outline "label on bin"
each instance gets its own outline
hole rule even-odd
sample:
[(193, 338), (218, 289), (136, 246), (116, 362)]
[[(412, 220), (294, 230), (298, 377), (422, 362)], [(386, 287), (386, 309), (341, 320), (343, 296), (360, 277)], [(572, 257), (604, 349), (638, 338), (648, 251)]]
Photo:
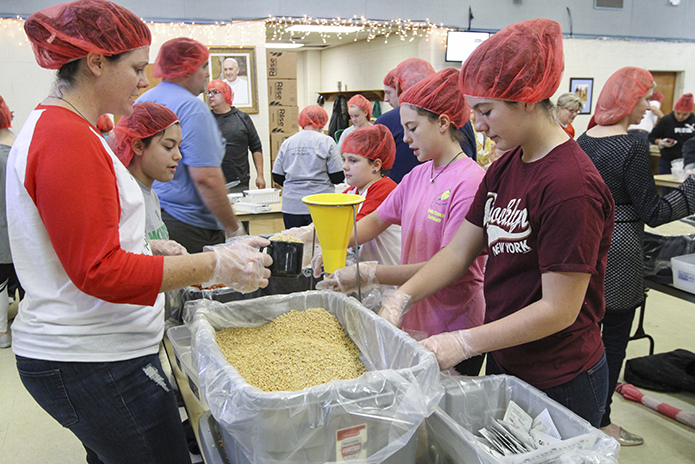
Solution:
[(337, 430), (336, 435), (336, 458), (337, 462), (348, 462), (367, 459), (367, 453), (366, 445), (367, 439), (367, 424), (362, 424), (353, 427)]

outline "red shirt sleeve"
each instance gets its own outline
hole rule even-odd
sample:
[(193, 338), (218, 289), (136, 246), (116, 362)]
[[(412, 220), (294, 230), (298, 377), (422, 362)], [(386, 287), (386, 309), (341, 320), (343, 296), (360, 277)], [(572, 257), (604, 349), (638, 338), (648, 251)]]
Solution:
[[(48, 109), (37, 125), (33, 142), (29, 151), (24, 185), (36, 205), (54, 249), (68, 276), (78, 289), (92, 296), (110, 302), (149, 305), (154, 304), (163, 279), (163, 258), (126, 252), (120, 247), (119, 228), (121, 212), (117, 184), (112, 159), (98, 139), (80, 117), (69, 111), (53, 107)], [(66, 111), (58, 117), (49, 117), (52, 111)]]
[[(382, 177), (381, 179), (370, 186), (367, 193), (366, 198), (362, 205), (360, 210), (357, 215), (357, 219), (358, 221), (377, 209), (390, 193), (395, 189), (397, 185), (394, 181), (387, 177)], [(355, 188), (351, 186), (342, 193), (348, 193)]]

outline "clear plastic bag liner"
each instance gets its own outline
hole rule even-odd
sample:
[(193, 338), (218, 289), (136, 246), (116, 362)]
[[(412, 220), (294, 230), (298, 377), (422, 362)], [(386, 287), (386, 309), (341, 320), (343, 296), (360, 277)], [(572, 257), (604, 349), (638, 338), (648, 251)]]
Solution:
[[(482, 377), (470, 377), (454, 376), (443, 373), (441, 379), (445, 394), (435, 412), (426, 419), (427, 436), (429, 448), (428, 462), (437, 463), (451, 462), (462, 463), (508, 463), (512, 464), (549, 463), (617, 464), (620, 444), (565, 407), (548, 397), (542, 392), (516, 377), (504, 375), (494, 375)], [(478, 430), (490, 426), (495, 419), (502, 420), (510, 400), (514, 401), (533, 418), (547, 409), (563, 439), (561, 442), (522, 454), (500, 457), (492, 454), (477, 440)]]
[[(233, 458), (239, 462), (260, 463), (336, 463), (336, 435), (338, 430), (366, 424), (367, 459), (359, 462), (380, 463), (405, 446), (410, 440), (423, 420), (434, 411), (443, 393), (439, 380), (439, 369), (434, 355), (406, 334), (365, 308), (356, 300), (339, 293), (324, 291), (310, 291), (225, 303), (208, 300), (189, 301), (186, 306), (185, 320), (192, 334), (193, 360), (197, 367), (201, 389), (220, 428), (233, 437), (239, 455)], [(356, 379), (335, 381), (294, 392), (265, 392), (248, 384), (224, 358), (215, 340), (215, 330), (231, 327), (245, 327), (262, 325), (293, 309), (303, 310), (320, 306), (337, 317), (346, 332), (361, 351), (361, 359), (369, 371)]]

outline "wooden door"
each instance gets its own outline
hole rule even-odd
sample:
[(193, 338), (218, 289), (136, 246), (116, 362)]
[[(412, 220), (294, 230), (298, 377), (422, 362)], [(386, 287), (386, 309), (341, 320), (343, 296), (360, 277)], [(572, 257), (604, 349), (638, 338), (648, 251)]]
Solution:
[(670, 71), (650, 71), (652, 74), (657, 85), (655, 90), (661, 92), (664, 96), (664, 100), (661, 104), (661, 111), (665, 114), (671, 113), (674, 103), (679, 96), (674, 95), (675, 89), (676, 77), (677, 73)]

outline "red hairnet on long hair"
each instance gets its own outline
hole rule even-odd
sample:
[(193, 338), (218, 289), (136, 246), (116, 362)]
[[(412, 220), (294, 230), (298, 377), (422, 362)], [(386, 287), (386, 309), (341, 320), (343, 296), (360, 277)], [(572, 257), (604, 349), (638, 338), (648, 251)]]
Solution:
[(229, 105), (233, 105), (234, 92), (229, 84), (221, 80), (216, 80), (211, 81), (208, 85), (207, 90), (214, 89), (220, 92), (225, 100)]
[(0, 129), (10, 128), (12, 124), (13, 115), (8, 106), (2, 97), (0, 95)]
[(392, 168), (395, 159), (396, 153), (396, 148), (392, 133), (386, 126), (379, 124), (375, 125), (359, 128), (349, 134), (343, 142), (342, 148), (342, 152), (363, 156), (370, 159), (381, 159), (384, 171)]
[(23, 27), (32, 45), (38, 66), (49, 69), (58, 69), (68, 62), (84, 57), (91, 53), (102, 54), (108, 56), (122, 53), (151, 44), (151, 33), (147, 25), (128, 9), (106, 0), (78, 0), (73, 2), (56, 5), (37, 12), (28, 17)]
[(108, 138), (107, 142), (117, 156), (123, 163), (127, 167), (130, 163), (134, 155), (132, 144), (132, 139), (145, 139), (155, 135), (163, 131), (178, 121), (176, 114), (166, 107), (160, 104), (152, 102), (143, 102), (133, 105), (133, 112), (131, 116), (120, 118), (114, 129), (113, 135)]
[(693, 93), (686, 93), (679, 98), (674, 106), (674, 111), (689, 112), (693, 111), (694, 106)]
[(470, 110), (463, 94), (459, 91), (458, 86), (459, 71), (453, 68), (447, 68), (415, 84), (398, 97), (401, 104), (408, 104), (425, 109), (439, 115), (447, 115), (454, 126), (460, 129), (470, 118)]
[(395, 88), (399, 96), (402, 93), (416, 83), (434, 74), (435, 70), (430, 63), (419, 58), (411, 58), (403, 61), (395, 68), (394, 78)]
[(387, 74), (384, 78), (383, 83), (384, 86), (387, 86), (396, 89), (396, 84), (395, 80), (396, 68), (395, 68), (390, 71)]
[(182, 77), (195, 71), (209, 58), (209, 51), (206, 46), (196, 40), (184, 37), (179, 37), (167, 41), (161, 47), (154, 64), (152, 73), (153, 77), (164, 79)]
[(99, 131), (103, 133), (107, 133), (114, 129), (114, 125), (112, 120), (107, 114), (103, 114), (98, 118), (97, 122), (97, 126), (96, 126)]
[(320, 129), (324, 127), (328, 121), (328, 116), (325, 110), (321, 106), (317, 105), (309, 105), (300, 112), (298, 116), (298, 123), (300, 127), (310, 125)]
[(367, 98), (360, 94), (356, 94), (348, 100), (348, 106), (354, 105), (360, 108), (365, 112), (367, 116), (367, 120), (371, 120), (373, 108), (371, 104)]
[(597, 102), (594, 117), (596, 124), (602, 126), (609, 126), (615, 124), (630, 114), (641, 98), (645, 96), (654, 83), (654, 78), (650, 72), (641, 68), (628, 66), (618, 70), (609, 77), (602, 89)]
[(463, 65), (460, 75), (459, 86), (464, 95), (530, 103), (535, 103), (551, 97), (559, 87), (564, 67), (564, 61), (561, 26), (556, 22), (546, 19), (534, 19), (510, 25), (492, 36), (477, 47)]

